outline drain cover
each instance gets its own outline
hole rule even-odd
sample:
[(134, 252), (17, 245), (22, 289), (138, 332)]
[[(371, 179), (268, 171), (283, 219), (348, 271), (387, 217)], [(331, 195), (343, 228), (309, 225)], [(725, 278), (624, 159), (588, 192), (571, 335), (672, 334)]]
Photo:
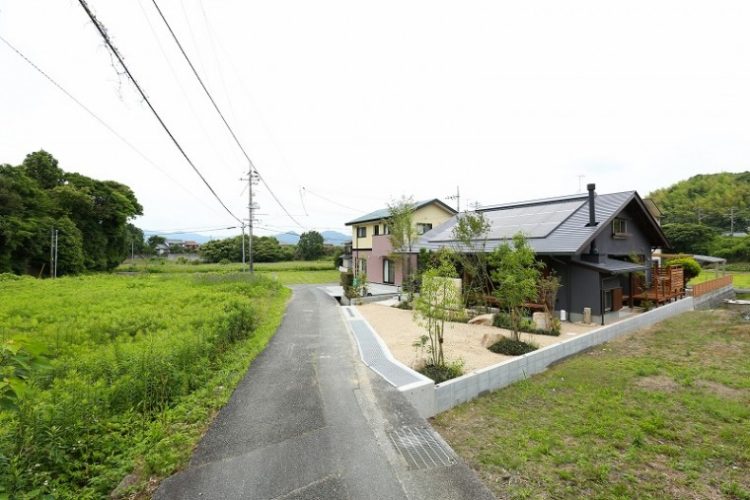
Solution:
[(425, 427), (404, 427), (388, 434), (395, 447), (408, 464), (410, 469), (425, 469), (449, 466), (456, 463), (456, 459), (452, 451), (436, 434), (432, 429)]

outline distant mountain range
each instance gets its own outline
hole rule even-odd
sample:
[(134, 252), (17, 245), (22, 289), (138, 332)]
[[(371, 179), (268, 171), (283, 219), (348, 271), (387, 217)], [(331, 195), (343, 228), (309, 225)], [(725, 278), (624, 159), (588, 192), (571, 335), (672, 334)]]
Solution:
[[(187, 241), (194, 241), (200, 244), (206, 243), (212, 239), (212, 237), (197, 233), (165, 234), (161, 234), (154, 232), (144, 231), (144, 239), (148, 239), (151, 235), (158, 235), (163, 236), (167, 239), (171, 239)], [(346, 242), (351, 240), (351, 236), (335, 231), (322, 231), (320, 234), (322, 235), (326, 244), (337, 245), (342, 245)], [(281, 244), (296, 245), (299, 240), (299, 234), (292, 232), (273, 235)]]
[[(334, 245), (341, 245), (351, 240), (351, 236), (335, 231), (324, 231), (320, 232), (324, 239), (324, 243)], [(293, 232), (289, 232), (287, 233), (282, 233), (274, 235), (281, 244), (286, 244), (295, 245), (299, 242), (300, 235)]]

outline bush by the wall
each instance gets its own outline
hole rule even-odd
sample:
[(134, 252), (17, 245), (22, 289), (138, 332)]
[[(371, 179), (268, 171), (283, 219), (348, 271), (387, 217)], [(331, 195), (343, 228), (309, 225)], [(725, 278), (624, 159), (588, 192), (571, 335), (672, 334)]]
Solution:
[(533, 344), (521, 341), (517, 341), (507, 338), (503, 338), (503, 339), (491, 345), (488, 349), (493, 352), (506, 355), (518, 356), (537, 350), (537, 346)]
[[(520, 320), (519, 330), (528, 333), (553, 336), (560, 336), (560, 325), (559, 321), (554, 322), (551, 328), (547, 329), (540, 329), (536, 327), (532, 319), (528, 317), (525, 317)], [(493, 317), (493, 326), (510, 330), (512, 328), (510, 315), (505, 312), (498, 312)]]

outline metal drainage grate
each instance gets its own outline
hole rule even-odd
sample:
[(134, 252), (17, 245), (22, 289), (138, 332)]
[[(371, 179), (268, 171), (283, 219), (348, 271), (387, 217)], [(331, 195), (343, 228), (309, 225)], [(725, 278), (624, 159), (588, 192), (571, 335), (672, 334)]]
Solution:
[(425, 469), (450, 466), (457, 462), (453, 452), (436, 434), (432, 429), (425, 427), (404, 427), (388, 434), (395, 447), (406, 461), (410, 469)]

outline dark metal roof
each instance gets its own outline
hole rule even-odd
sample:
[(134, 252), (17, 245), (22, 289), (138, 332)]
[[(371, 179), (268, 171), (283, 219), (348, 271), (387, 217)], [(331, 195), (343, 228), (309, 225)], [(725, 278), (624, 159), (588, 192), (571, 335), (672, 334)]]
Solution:
[(596, 270), (607, 272), (613, 274), (619, 274), (633, 272), (643, 271), (647, 269), (647, 266), (630, 262), (606, 258), (608, 259), (603, 259), (599, 262), (589, 262), (575, 259), (571, 260), (571, 263)]
[[(345, 223), (346, 226), (366, 222), (376, 221), (386, 219), (390, 216), (390, 208), (384, 208), (369, 213)], [(436, 198), (432, 199), (415, 202), (414, 205), (416, 210), (434, 202), (451, 213), (457, 213), (457, 211), (440, 200)]]
[[(580, 253), (603, 228), (608, 227), (614, 217), (632, 203), (636, 204), (642, 211), (646, 220), (647, 232), (655, 246), (668, 246), (667, 240), (658, 224), (647, 209), (639, 195), (634, 190), (618, 193), (597, 195), (595, 205), (597, 225), (592, 227), (587, 225), (589, 221), (588, 204), (584, 195), (568, 196), (522, 202), (518, 205), (514, 204), (506, 204), (478, 209), (491, 224), (490, 235), (486, 242), (485, 251), (491, 251), (506, 242), (516, 233), (523, 232), (527, 236), (529, 244), (537, 254), (550, 254), (569, 255)], [(421, 248), (436, 250), (441, 247), (450, 246), (459, 249), (452, 233), (460, 213), (439, 226), (424, 234), (415, 247), (417, 252)], [(478, 241), (472, 250), (480, 250)], [(470, 250), (463, 247), (462, 251)]]

